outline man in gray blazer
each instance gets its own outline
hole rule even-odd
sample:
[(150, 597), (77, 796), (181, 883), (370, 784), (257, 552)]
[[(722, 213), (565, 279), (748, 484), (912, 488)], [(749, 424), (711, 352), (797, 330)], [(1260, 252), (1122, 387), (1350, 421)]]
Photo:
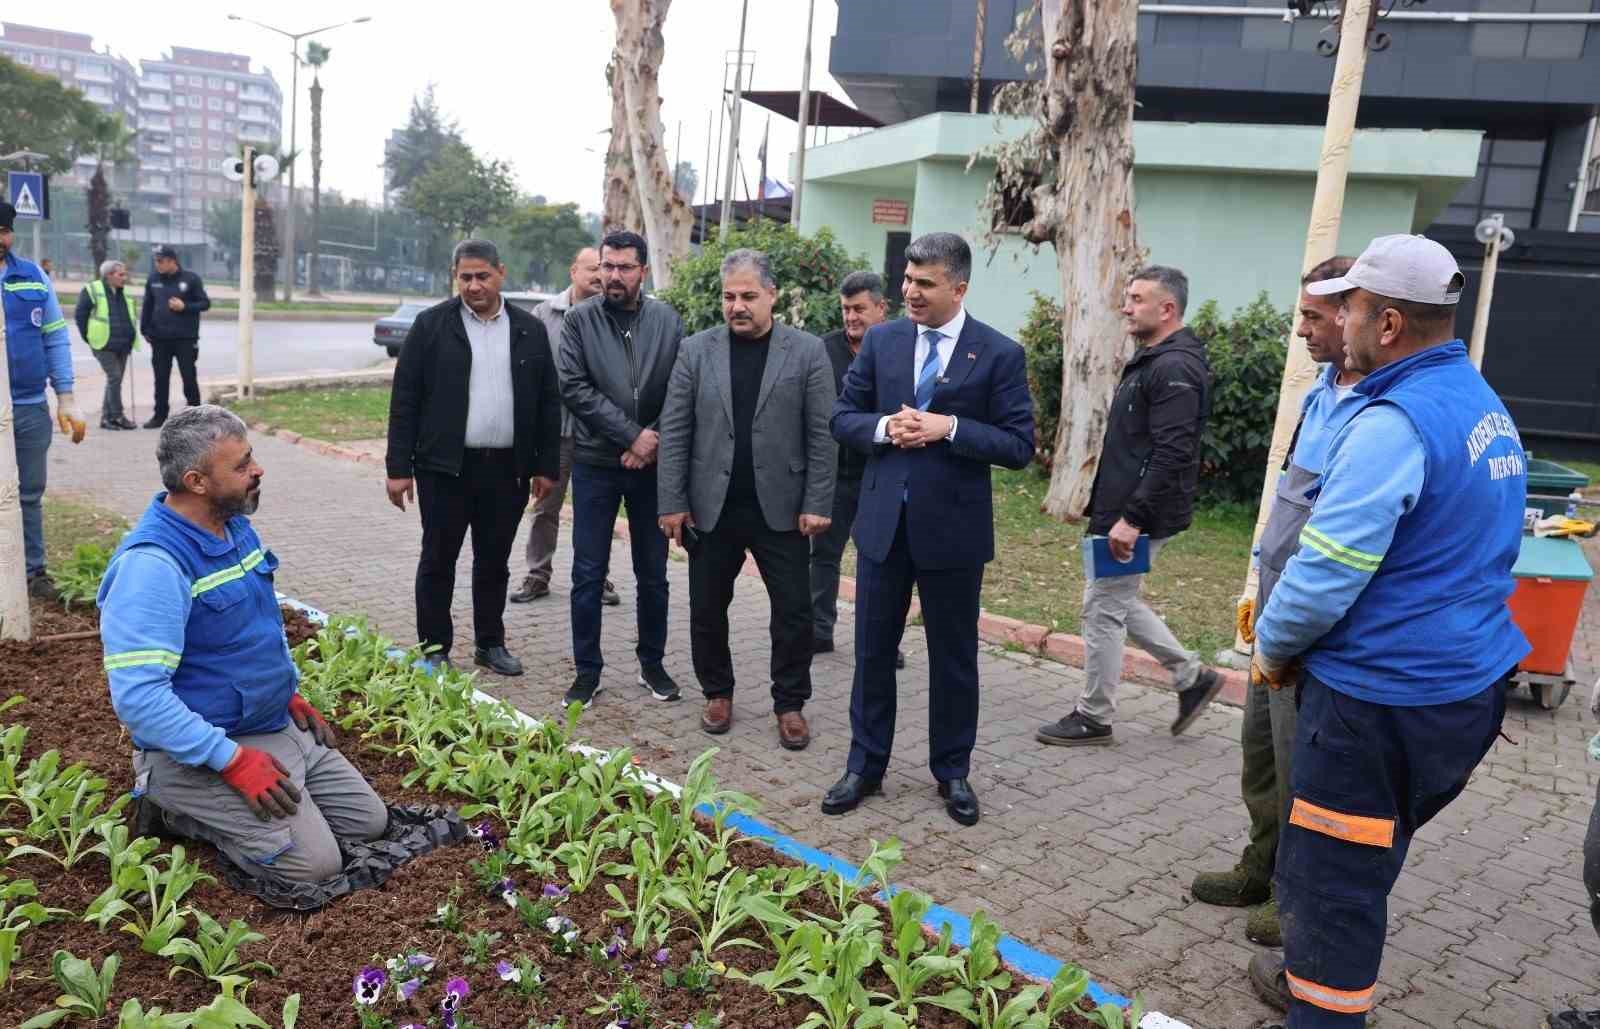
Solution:
[(728, 638), (728, 608), (747, 553), (754, 556), (771, 601), (772, 693), (780, 744), (791, 751), (805, 748), (811, 737), (801, 709), (810, 696), (811, 624), (808, 539), (829, 528), (838, 454), (828, 424), (836, 394), (830, 360), (819, 338), (773, 321), (777, 291), (766, 254), (742, 248), (728, 254), (721, 265), (722, 303), (726, 325), (696, 334), (682, 343), (660, 419), (658, 503), (660, 529), (689, 552), (691, 648), (694, 667), (706, 698), (701, 727), (710, 734), (726, 733), (731, 725), (734, 673)]

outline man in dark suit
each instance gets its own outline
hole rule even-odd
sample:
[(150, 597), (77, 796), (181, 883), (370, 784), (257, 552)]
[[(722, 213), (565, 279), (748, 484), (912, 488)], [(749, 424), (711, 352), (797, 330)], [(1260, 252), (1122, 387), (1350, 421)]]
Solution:
[(559, 476), (561, 407), (556, 372), (544, 326), (537, 318), (501, 299), (505, 271), (493, 242), (471, 239), (456, 245), (452, 265), (459, 295), (418, 315), (404, 344), (394, 373), (388, 431), (386, 493), (402, 512), (408, 499), (417, 501), (424, 533), (415, 586), (419, 643), (435, 649), (428, 661), (447, 662), (454, 639), (450, 610), (458, 555), (469, 527), (473, 538), (472, 586), (476, 664), (503, 675), (522, 675), (522, 664), (506, 649), (503, 617), (509, 580), (509, 558), (527, 500), (545, 497)]
[(836, 394), (829, 361), (819, 338), (773, 320), (777, 289), (765, 253), (739, 248), (725, 256), (721, 270), (724, 325), (685, 339), (674, 367), (660, 421), (658, 520), (664, 534), (689, 548), (692, 661), (706, 698), (701, 727), (709, 734), (725, 734), (731, 726), (734, 677), (727, 612), (747, 553), (754, 557), (770, 598), (772, 698), (780, 745), (789, 750), (805, 749), (811, 737), (802, 709), (811, 692), (811, 656), (808, 539), (828, 530), (832, 508), (837, 448), (828, 428)]
[(929, 654), (930, 767), (951, 817), (965, 826), (979, 821), (979, 805), (968, 779), (978, 713), (977, 624), (983, 567), (994, 555), (990, 464), (1023, 469), (1034, 455), (1034, 425), (1023, 351), (1017, 343), (967, 315), (963, 305), (971, 270), (971, 249), (956, 233), (930, 233), (908, 246), (903, 293), (908, 317), (869, 329), (835, 407), (831, 426), (838, 441), (868, 456), (853, 537), (857, 549), (856, 660), (851, 703), (852, 744), (846, 774), (828, 791), (821, 805), (824, 814), (842, 814), (879, 789), (892, 750), (896, 705), (895, 653), (904, 630), (912, 587), (918, 589)]

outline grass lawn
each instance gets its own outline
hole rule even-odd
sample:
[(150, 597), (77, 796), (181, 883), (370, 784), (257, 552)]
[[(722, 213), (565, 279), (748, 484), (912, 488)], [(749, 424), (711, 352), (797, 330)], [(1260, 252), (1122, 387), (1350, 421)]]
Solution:
[(54, 497), (47, 494), (43, 500), (43, 508), (47, 566), (53, 568), (69, 558), (77, 544), (94, 544), (113, 550), (130, 526), (126, 520), (114, 512), (70, 499)]
[(295, 390), (265, 394), (254, 400), (229, 402), (229, 407), (248, 423), (261, 422), (329, 442), (344, 442), (384, 437), (387, 431), (390, 388), (384, 385), (321, 389)]
[[(1049, 483), (1032, 469), (1016, 472), (997, 469), (993, 472), (996, 526), (996, 560), (986, 567), (982, 599), (983, 609), (1069, 633), (1079, 633), (1083, 585), (1081, 542), (1084, 526), (1063, 524), (1038, 510)], [(1197, 510), (1193, 525), (1168, 545), (1146, 583), (1146, 598), (1184, 644), (1207, 658), (1233, 641), (1234, 606), (1248, 567), (1254, 512), (1240, 505)], [(854, 574), (854, 547), (845, 556), (847, 574)]]

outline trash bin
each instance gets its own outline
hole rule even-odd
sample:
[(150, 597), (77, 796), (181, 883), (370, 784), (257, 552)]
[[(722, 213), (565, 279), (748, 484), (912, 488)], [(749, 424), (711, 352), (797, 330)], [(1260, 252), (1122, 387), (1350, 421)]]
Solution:
[(1515, 623), (1529, 640), (1533, 650), (1521, 663), (1521, 671), (1553, 676), (1563, 676), (1582, 610), (1585, 593), (1594, 574), (1577, 542), (1569, 539), (1525, 536), (1513, 572), (1515, 587), (1508, 603)]
[[(1574, 490), (1581, 490), (1590, 484), (1587, 476), (1555, 462), (1543, 459), (1528, 459), (1527, 464), (1527, 490), (1530, 495), (1558, 496), (1564, 498)], [(1564, 513), (1566, 504), (1564, 500), (1527, 500), (1527, 506), (1539, 508), (1545, 517)]]

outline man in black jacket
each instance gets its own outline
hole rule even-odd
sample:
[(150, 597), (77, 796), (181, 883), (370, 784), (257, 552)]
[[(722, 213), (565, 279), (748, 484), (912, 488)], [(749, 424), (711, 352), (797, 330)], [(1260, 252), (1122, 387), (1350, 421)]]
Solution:
[(600, 251), (603, 293), (574, 305), (564, 317), (558, 359), (562, 400), (574, 416), (574, 454), (570, 481), (573, 500), (571, 626), (577, 675), (564, 700), (589, 706), (601, 688), (601, 597), (609, 566), (613, 528), (620, 505), (626, 504), (637, 593), (638, 683), (658, 701), (678, 700), (681, 692), (663, 667), (668, 613), (667, 540), (657, 530), (657, 425), (684, 330), (680, 315), (668, 304), (642, 294), (642, 285), (648, 271), (648, 245), (638, 234), (619, 230), (603, 238)]
[(559, 474), (561, 407), (546, 329), (534, 316), (501, 300), (505, 270), (493, 242), (467, 239), (455, 247), (452, 266), (459, 295), (418, 315), (402, 348), (393, 379), (388, 434), (386, 491), (392, 503), (404, 512), (406, 500), (415, 500), (421, 514), (423, 538), (415, 585), (419, 643), (432, 649), (429, 662), (447, 661), (454, 641), (451, 607), (458, 555), (469, 527), (473, 538), (472, 589), (476, 664), (503, 675), (522, 675), (522, 664), (506, 649), (503, 617), (509, 580), (509, 558), (530, 493), (536, 500), (551, 491)]
[(197, 407), (201, 402), (196, 369), (198, 351), (200, 314), (212, 306), (199, 275), (179, 267), (177, 250), (163, 243), (154, 252), (156, 273), (147, 280), (140, 319), (140, 334), (151, 344), (154, 379), (154, 414), (143, 426), (148, 429), (159, 429), (169, 414), (168, 398), (172, 363), (177, 360), (186, 404)]
[[(1136, 272), (1126, 290), (1123, 314), (1126, 327), (1139, 346), (1125, 368), (1111, 406), (1100, 463), (1090, 501), (1089, 536), (1106, 537), (1113, 558), (1131, 561), (1138, 538), (1147, 535), (1152, 564), (1165, 542), (1189, 526), (1197, 487), (1201, 438), (1210, 409), (1211, 375), (1203, 344), (1183, 323), (1189, 288), (1186, 276), (1176, 268), (1153, 265)], [(1223, 679), (1183, 646), (1140, 596), (1142, 574), (1094, 578), (1086, 584), (1082, 626), (1085, 648), (1085, 687), (1071, 715), (1039, 728), (1035, 738), (1049, 745), (1111, 744), (1115, 689), (1120, 679), (1127, 636), (1167, 667), (1179, 694), (1179, 713), (1170, 731), (1180, 735), (1219, 692)]]

